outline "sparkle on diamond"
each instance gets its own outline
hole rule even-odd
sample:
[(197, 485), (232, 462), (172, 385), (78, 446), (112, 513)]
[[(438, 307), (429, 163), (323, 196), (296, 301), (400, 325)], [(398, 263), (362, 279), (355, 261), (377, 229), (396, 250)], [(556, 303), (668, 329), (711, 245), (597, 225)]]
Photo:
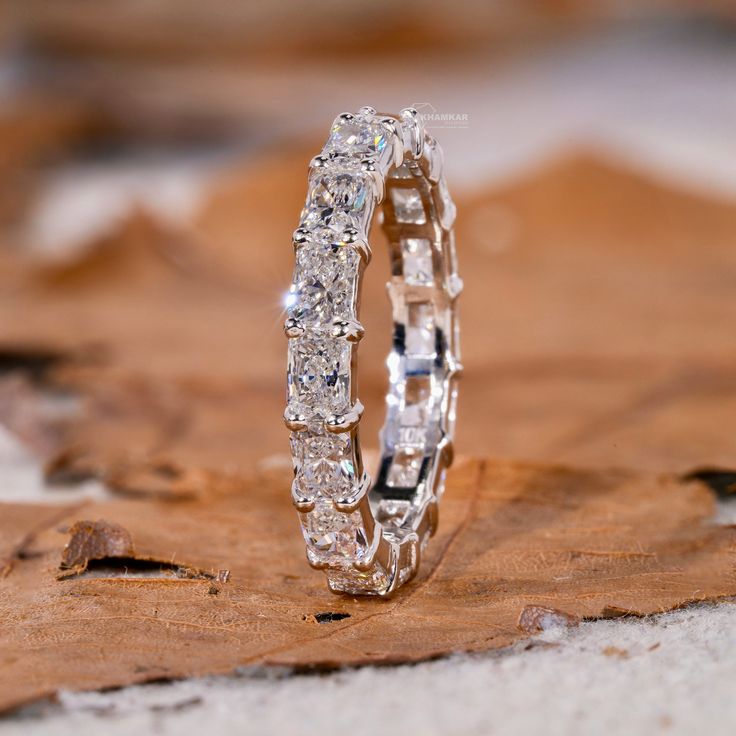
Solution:
[(294, 278), (290, 293), (288, 316), (299, 320), (305, 327), (320, 326), (328, 327), (335, 317), (346, 318), (352, 316), (355, 287), (359, 257), (356, 251), (352, 247), (335, 243), (307, 243), (300, 246), (297, 252)]
[(373, 118), (358, 115), (351, 120), (335, 119), (325, 150), (339, 153), (375, 157), (379, 157), (386, 148), (391, 134), (388, 128)]

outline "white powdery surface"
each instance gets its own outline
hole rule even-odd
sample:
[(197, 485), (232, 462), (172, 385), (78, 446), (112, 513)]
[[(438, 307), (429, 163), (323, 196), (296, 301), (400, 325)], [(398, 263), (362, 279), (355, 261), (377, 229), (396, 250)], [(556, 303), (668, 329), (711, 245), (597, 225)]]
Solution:
[(249, 671), (237, 677), (204, 678), (173, 683), (131, 687), (108, 693), (63, 693), (59, 705), (29, 710), (0, 727), (3, 736), (115, 734), (307, 734), (348, 733), (352, 736), (381, 733), (436, 734), (543, 734), (553, 736), (637, 734), (732, 735), (736, 726), (736, 699), (732, 693), (736, 675), (736, 605), (729, 603), (700, 606), (656, 617), (584, 623), (573, 630), (553, 629), (536, 639), (500, 653), (452, 658), (413, 666), (351, 670), (327, 675), (292, 675), (284, 671)]

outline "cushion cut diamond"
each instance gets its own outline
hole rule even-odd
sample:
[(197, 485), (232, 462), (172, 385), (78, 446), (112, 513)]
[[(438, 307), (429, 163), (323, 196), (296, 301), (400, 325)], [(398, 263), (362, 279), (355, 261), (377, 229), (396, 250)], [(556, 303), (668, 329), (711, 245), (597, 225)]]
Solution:
[(356, 155), (380, 158), (382, 154), (387, 148), (391, 133), (389, 129), (378, 120), (370, 116), (358, 115), (349, 120), (338, 117), (333, 124), (330, 136), (325, 147), (325, 151), (343, 154)]
[(347, 566), (364, 558), (369, 548), (368, 537), (360, 513), (356, 512), (346, 514), (335, 510), (330, 502), (318, 502), (313, 510), (302, 515), (302, 527), (309, 554), (318, 561)]
[(323, 430), (294, 432), (291, 437), (292, 455), (295, 460), (295, 475), (297, 484), (303, 496), (312, 499), (320, 496), (331, 497), (347, 494), (353, 489), (356, 479), (352, 442), (349, 434), (336, 435), (327, 433)]
[(288, 316), (299, 320), (305, 327), (320, 326), (327, 327), (335, 317), (348, 318), (353, 314), (353, 305), (359, 258), (357, 252), (349, 246), (336, 243), (304, 243), (297, 251), (294, 278), (288, 301)]
[(350, 371), (351, 347), (349, 343), (331, 338), (320, 339), (307, 336), (289, 340), (288, 388), (289, 404), (301, 414), (308, 416), (318, 413), (338, 413), (346, 411), (350, 404)]

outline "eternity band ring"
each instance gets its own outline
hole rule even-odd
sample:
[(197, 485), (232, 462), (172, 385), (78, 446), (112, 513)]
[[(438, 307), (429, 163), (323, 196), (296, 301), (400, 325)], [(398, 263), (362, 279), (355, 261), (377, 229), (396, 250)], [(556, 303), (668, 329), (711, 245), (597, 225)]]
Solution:
[[(355, 595), (389, 595), (417, 574), (420, 558), (438, 523), (438, 504), (453, 455), (453, 438), (460, 361), (456, 302), (463, 286), (457, 271), (453, 226), (456, 210), (446, 187), (441, 148), (427, 132), (417, 111), (409, 107), (396, 116), (378, 114), (371, 106), (337, 116), (324, 149), (310, 163), (306, 203), (293, 236), (296, 266), (287, 299), (285, 329), (288, 339), (287, 402), (284, 418), (290, 432), (294, 475), (291, 498), (299, 514), (309, 565), (325, 571), (331, 591)], [(380, 464), (375, 483), (364, 469), (357, 432), (363, 409), (356, 390), (357, 351), (364, 330), (358, 318), (362, 276), (371, 256), (368, 234), (375, 207), (382, 204), (382, 226), (389, 240), (391, 276), (387, 285), (393, 314), (393, 342), (387, 361), (389, 380), (386, 420), (381, 431)]]

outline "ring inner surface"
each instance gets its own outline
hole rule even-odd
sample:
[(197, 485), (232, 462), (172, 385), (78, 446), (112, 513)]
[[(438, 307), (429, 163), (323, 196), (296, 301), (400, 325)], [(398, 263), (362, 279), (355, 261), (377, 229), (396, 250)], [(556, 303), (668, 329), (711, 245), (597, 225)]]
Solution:
[(392, 348), (387, 359), (389, 377), (386, 418), (381, 433), (381, 457), (378, 475), (370, 492), (371, 505), (386, 534), (400, 538), (413, 531), (435, 489), (442, 486), (438, 473), (444, 473), (441, 457), (454, 422), (456, 391), (452, 368), (455, 325), (451, 301), (444, 286), (455, 270), (452, 234), (442, 230), (436, 203), (438, 186), (432, 184), (415, 162), (407, 162), (390, 173), (386, 181), (386, 196), (383, 203), (383, 227), (389, 241), (391, 272), (388, 288), (392, 309), (393, 331)]

